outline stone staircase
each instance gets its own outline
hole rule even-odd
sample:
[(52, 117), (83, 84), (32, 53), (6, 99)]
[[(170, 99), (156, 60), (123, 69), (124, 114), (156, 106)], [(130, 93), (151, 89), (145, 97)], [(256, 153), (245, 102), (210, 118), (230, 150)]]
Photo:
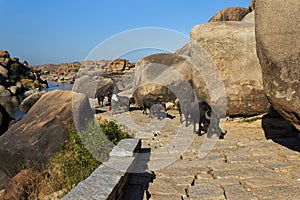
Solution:
[[(130, 200), (134, 199), (166, 200), (235, 199), (300, 199), (300, 155), (298, 151), (294, 151), (270, 140), (266, 140), (264, 132), (261, 126), (261, 119), (250, 123), (237, 119), (230, 121), (222, 121), (222, 128), (228, 131), (224, 140), (207, 140), (206, 135), (200, 136), (192, 133), (192, 126), (184, 127), (179, 121), (177, 111), (169, 111), (170, 117), (165, 120), (163, 125), (157, 120), (151, 120), (140, 111), (136, 110), (126, 114), (111, 115), (110, 113), (102, 113), (101, 117), (117, 121), (123, 128), (130, 132), (137, 138), (142, 138), (142, 151), (139, 155), (141, 161), (137, 158), (136, 169), (132, 171), (128, 182), (124, 188), (125, 194), (123, 199)], [(300, 140), (296, 138), (290, 138), (295, 144), (300, 146)]]

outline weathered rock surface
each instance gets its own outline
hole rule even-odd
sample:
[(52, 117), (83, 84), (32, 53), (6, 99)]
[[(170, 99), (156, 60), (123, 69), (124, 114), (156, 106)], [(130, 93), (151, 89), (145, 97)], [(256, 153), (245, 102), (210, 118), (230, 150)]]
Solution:
[(192, 29), (190, 34), (192, 43), (191, 50), (191, 54), (192, 60), (199, 60), (202, 62), (198, 52), (194, 52), (198, 48), (203, 48), (214, 62), (218, 72), (222, 78), (226, 90), (227, 104), (227, 115), (250, 115), (267, 112), (268, 103), (263, 90), (262, 76), (261, 68), (256, 53), (255, 33), (254, 24), (238, 22), (216, 22), (196, 26)]
[(0, 103), (0, 136), (7, 131), (9, 127), (12, 120), (14, 120), (5, 109)]
[(300, 72), (299, 68), (300, 64), (300, 33), (299, 19), (300, 15), (299, 11), (300, 3), (298, 0), (291, 0), (285, 1), (275, 0), (266, 0), (264, 1), (257, 1), (255, 5), (255, 14), (256, 38), (257, 54), (259, 58), (262, 69), (264, 89), (268, 99), (272, 105), (283, 117), (289, 121), (300, 131)]
[[(142, 100), (148, 97), (156, 98), (161, 97), (163, 101), (174, 101), (177, 97), (181, 100), (194, 100), (194, 91), (191, 85), (195, 88), (202, 87), (206, 84), (197, 70), (187, 59), (187, 58), (181, 55), (168, 53), (162, 53), (160, 54), (156, 54), (145, 57), (137, 62), (136, 65), (134, 78), (132, 92), (134, 98), (137, 104), (141, 106), (142, 104)], [(199, 99), (205, 100), (209, 100), (208, 95), (208, 91), (204, 89), (201, 93), (197, 93)]]
[[(6, 174), (2, 171), (0, 169), (0, 191), (3, 190), (9, 181), (10, 179), (7, 174)], [(0, 193), (0, 199), (1, 197), (1, 191)]]
[(5, 67), (0, 65), (0, 75), (4, 77), (4, 78), (8, 78), (8, 71)]
[(41, 91), (43, 92), (38, 92), (31, 95), (25, 98), (21, 103), (19, 107), (19, 108), (22, 112), (27, 113), (32, 106), (37, 102), (42, 95), (46, 93), (45, 91)]
[(247, 23), (255, 23), (255, 11), (253, 11), (249, 13), (242, 19), (242, 22)]
[(68, 128), (74, 127), (72, 109), (72, 92), (58, 91), (54, 91), (46, 94), (40, 98), (23, 118), (11, 126), (0, 138), (0, 170), (11, 173), (9, 175), (14, 175), (19, 168), (20, 164), (26, 164), (26, 166), (38, 166), (46, 162), (49, 157), (50, 157), (60, 150), (61, 146), (68, 140)]
[(113, 61), (112, 61), (108, 67), (107, 70), (107, 72), (112, 73), (121, 73), (125, 71), (127, 71), (134, 67), (134, 64), (129, 62), (128, 60), (124, 59), (117, 59)]
[(209, 21), (209, 22), (224, 21), (241, 21), (244, 17), (246, 15), (251, 11), (247, 8), (235, 7), (229, 7), (231, 8), (226, 8), (216, 13)]

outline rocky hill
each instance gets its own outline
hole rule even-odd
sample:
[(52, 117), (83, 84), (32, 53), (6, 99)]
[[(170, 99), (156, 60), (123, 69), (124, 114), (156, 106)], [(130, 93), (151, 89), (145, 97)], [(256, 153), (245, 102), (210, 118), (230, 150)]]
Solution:
[(31, 66), (31, 68), (38, 72), (42, 74), (41, 77), (42, 79), (50, 81), (61, 82), (74, 83), (76, 77), (79, 70), (84, 70), (88, 69), (91, 71), (96, 71), (102, 75), (122, 75), (126, 71), (128, 71), (136, 65), (127, 60), (118, 58), (120, 59), (113, 60), (87, 61), (67, 63), (57, 64), (46, 64), (35, 66)]
[(29, 90), (38, 90), (41, 88), (47, 88), (47, 82), (42, 80), (39, 73), (28, 67), (28, 63), (26, 61), (20, 62), (18, 58), (11, 58), (9, 52), (4, 50), (0, 50), (0, 97), (9, 96), (24, 95), (25, 92)]

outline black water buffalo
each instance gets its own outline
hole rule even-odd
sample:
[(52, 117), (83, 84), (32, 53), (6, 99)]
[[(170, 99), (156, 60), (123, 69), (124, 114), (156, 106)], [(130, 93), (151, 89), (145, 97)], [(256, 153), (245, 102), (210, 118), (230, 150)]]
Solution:
[[(223, 139), (226, 132), (227, 131), (223, 132), (219, 126), (219, 117), (217, 113), (213, 111), (211, 107), (208, 103), (204, 101), (198, 102), (193, 102), (189, 103), (184, 101), (179, 104), (180, 121), (181, 123), (183, 122), (182, 117), (182, 115), (184, 115), (186, 123), (186, 127), (187, 126), (192, 123), (193, 123), (193, 132), (196, 133), (201, 134), (202, 130), (205, 133), (209, 133), (208, 137), (210, 137), (215, 133), (221, 138)], [(198, 123), (199, 127), (198, 132), (196, 129), (196, 125)]]
[(165, 106), (162, 102), (160, 98), (153, 100), (155, 99), (149, 98), (145, 98), (142, 105), (143, 107), (143, 114), (148, 114), (147, 111), (148, 108), (149, 112), (150, 119), (151, 118), (157, 117), (158, 119), (162, 119), (166, 117), (166, 110)]
[(108, 102), (109, 106), (111, 102), (112, 93), (113, 95), (113, 90), (114, 88), (112, 87), (110, 88), (106, 89), (108, 90), (103, 90), (99, 89), (96, 91), (95, 98), (97, 98), (99, 106), (103, 106), (105, 104), (103, 103), (106, 96), (108, 97)]
[(201, 133), (201, 131), (207, 132), (210, 122), (212, 109), (211, 108), (205, 101), (200, 101), (202, 102), (194, 102), (190, 104), (190, 120), (193, 124), (193, 130), (195, 134), (196, 132), (196, 125), (198, 122), (199, 126), (198, 132)]

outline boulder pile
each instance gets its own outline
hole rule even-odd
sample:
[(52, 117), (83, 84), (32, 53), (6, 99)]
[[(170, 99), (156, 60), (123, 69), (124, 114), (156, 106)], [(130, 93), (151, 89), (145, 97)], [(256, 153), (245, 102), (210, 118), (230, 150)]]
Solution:
[(47, 88), (47, 82), (42, 80), (40, 77), (40, 75), (28, 67), (28, 63), (25, 61), (21, 63), (18, 58), (11, 58), (9, 52), (4, 50), (0, 50), (0, 97), (10, 96), (23, 95), (26, 91), (31, 90), (38, 90), (41, 88)]

